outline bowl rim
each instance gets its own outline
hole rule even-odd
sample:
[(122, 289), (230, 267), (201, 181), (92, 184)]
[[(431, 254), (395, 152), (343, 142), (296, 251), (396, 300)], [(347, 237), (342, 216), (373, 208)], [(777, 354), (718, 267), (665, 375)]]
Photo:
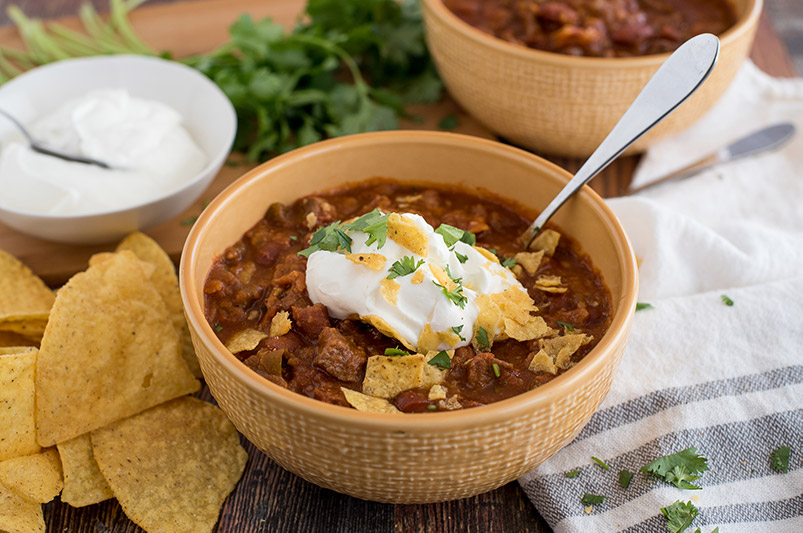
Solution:
[[(574, 56), (530, 48), (505, 41), (490, 35), (472, 26), (461, 19), (445, 6), (442, 0), (421, 0), (424, 10), (428, 9), (445, 24), (454, 28), (477, 45), (493, 48), (502, 53), (519, 57), (524, 60), (534, 60), (555, 66), (583, 68), (640, 68), (652, 66), (656, 68), (670, 56), (672, 52), (640, 56), (615, 58), (599, 57)], [(718, 36), (723, 47), (740, 38), (755, 26), (761, 14), (764, 0), (747, 0), (749, 3), (744, 15), (738, 18), (736, 23)], [(733, 0), (726, 0), (731, 4)]]
[[(60, 68), (66, 68), (77, 63), (115, 63), (121, 61), (128, 61), (157, 64), (183, 71), (194, 77), (201, 83), (212, 89), (230, 119), (227, 126), (230, 130), (227, 134), (228, 141), (222, 145), (213, 153), (208, 153), (198, 146), (208, 159), (207, 164), (188, 181), (175, 188), (157, 197), (120, 209), (111, 209), (81, 214), (63, 214), (39, 213), (18, 210), (11, 207), (0, 206), (0, 211), (23, 217), (28, 217), (51, 221), (87, 219), (134, 212), (180, 194), (196, 185), (221, 166), (231, 151), (237, 131), (237, 116), (233, 104), (221, 89), (207, 77), (195, 69), (182, 63), (157, 57), (132, 54), (118, 54), (70, 58), (50, 63), (33, 68), (9, 80), (0, 87), (0, 99), (4, 88), (27, 82), (28, 78), (38, 76), (43, 72)], [(187, 118), (182, 114), (182, 123)]]
[(543, 166), (552, 173), (561, 176), (567, 181), (571, 176), (566, 170), (529, 152), (498, 142), (467, 135), (430, 131), (389, 131), (359, 134), (322, 141), (281, 155), (245, 173), (211, 201), (191, 229), (185, 242), (179, 267), (179, 285), (187, 319), (198, 340), (206, 345), (211, 355), (243, 384), (257, 394), (290, 410), (301, 411), (313, 418), (322, 418), (368, 430), (389, 430), (409, 433), (467, 429), (482, 425), (494, 425), (534, 409), (541, 404), (554, 403), (554, 397), (568, 395), (577, 388), (578, 383), (593, 376), (601, 366), (608, 364), (609, 355), (617, 345), (624, 343), (634, 313), (638, 287), (636, 259), (628, 238), (614, 213), (597, 193), (586, 185), (582, 192), (607, 221), (616, 243), (616, 256), (624, 266), (622, 294), (608, 330), (600, 341), (577, 365), (538, 388), (488, 405), (446, 412), (397, 414), (364, 412), (323, 402), (291, 391), (266, 380), (255, 373), (226, 349), (205, 319), (201, 295), (193, 289), (195, 274), (197, 270), (197, 250), (211, 229), (216, 213), (228, 207), (240, 190), (298, 160), (341, 149), (371, 145), (436, 143), (482, 150), (494, 157), (500, 156)]

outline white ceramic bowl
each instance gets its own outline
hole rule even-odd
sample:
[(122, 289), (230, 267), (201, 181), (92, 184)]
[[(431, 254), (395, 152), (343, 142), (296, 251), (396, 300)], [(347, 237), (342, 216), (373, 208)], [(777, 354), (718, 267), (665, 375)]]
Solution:
[[(66, 60), (33, 69), (0, 86), (0, 108), (12, 113), (24, 125), (55, 110), (68, 100), (82, 96), (91, 90), (109, 88), (125, 88), (132, 96), (162, 102), (174, 108), (184, 119), (183, 125), (206, 155), (208, 162), (202, 171), (178, 188), (150, 201), (124, 209), (88, 215), (41, 215), (0, 207), (0, 221), (22, 232), (53, 241), (77, 243), (98, 243), (116, 240), (130, 232), (158, 224), (176, 215), (188, 207), (201, 195), (217, 174), (229, 153), (236, 131), (236, 116), (233, 106), (225, 95), (213, 82), (197, 71), (180, 63), (152, 57), (117, 55)], [(0, 141), (16, 131), (8, 121), (0, 119)]]

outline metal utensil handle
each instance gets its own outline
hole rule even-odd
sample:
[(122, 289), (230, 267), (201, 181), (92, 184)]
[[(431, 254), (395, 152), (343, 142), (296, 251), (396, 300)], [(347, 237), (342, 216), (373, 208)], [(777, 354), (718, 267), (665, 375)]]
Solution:
[(687, 99), (705, 80), (713, 69), (719, 53), (719, 39), (711, 34), (702, 34), (687, 41), (670, 56), (647, 83), (616, 125), (570, 181), (546, 207), (524, 234), (524, 240), (528, 245), (554, 213), (578, 190), (632, 144)]

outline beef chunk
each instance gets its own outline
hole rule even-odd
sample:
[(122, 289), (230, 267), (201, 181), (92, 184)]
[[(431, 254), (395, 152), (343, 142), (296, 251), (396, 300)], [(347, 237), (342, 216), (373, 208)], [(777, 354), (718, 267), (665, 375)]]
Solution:
[(335, 328), (327, 327), (322, 330), (318, 338), (318, 352), (314, 361), (314, 365), (324, 370), (332, 376), (342, 381), (351, 382), (359, 381), (363, 376), (367, 358), (365, 351), (360, 347), (356, 345), (348, 338), (344, 336)]
[(501, 372), (512, 369), (512, 365), (504, 361), (495, 358), (493, 353), (479, 353), (467, 363), (467, 380), (470, 386), (475, 389), (482, 389), (493, 383), (497, 378), (493, 368), (493, 364), (497, 364)]
[(317, 303), (311, 306), (302, 307), (292, 306), (292, 313), (294, 322), (303, 332), (309, 339), (317, 339), (323, 329), (331, 326), (326, 306), (320, 303)]

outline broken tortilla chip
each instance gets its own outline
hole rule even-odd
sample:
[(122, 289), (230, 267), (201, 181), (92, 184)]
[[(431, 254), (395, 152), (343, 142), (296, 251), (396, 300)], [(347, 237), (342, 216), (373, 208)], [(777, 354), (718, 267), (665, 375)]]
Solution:
[(15, 491), (5, 486), (0, 483), (0, 531), (7, 533), (43, 533), (46, 531), (42, 508), (41, 504), (32, 502), (24, 498)]
[(172, 322), (182, 340), (182, 355), (194, 376), (198, 378), (202, 376), (200, 368), (191, 339), (189, 329), (184, 314), (177, 276), (173, 262), (165, 251), (153, 239), (142, 233), (136, 232), (129, 235), (118, 245), (117, 250), (130, 250), (141, 260), (153, 265), (156, 269), (150, 278), (165, 303)]
[(429, 244), (427, 235), (411, 219), (402, 216), (397, 213), (392, 213), (388, 216), (387, 229), (387, 237), (394, 241), (401, 246), (422, 257), (427, 257)]
[(384, 278), (380, 280), (380, 289), (383, 299), (392, 305), (396, 306), (398, 302), (398, 296), (400, 288), (400, 284), (394, 279)]
[(344, 387), (340, 387), (347, 401), (351, 406), (360, 411), (369, 412), (395, 413), (399, 413), (398, 409), (385, 399), (371, 396)]
[(195, 398), (184, 396), (93, 431), (91, 435), (94, 456), (100, 469), (127, 516), (146, 531), (169, 531), (175, 533), (196, 533), (211, 532), (216, 524), (223, 503), (243, 473), (248, 456), (240, 444), (238, 434), (233, 425), (219, 408)]
[(200, 386), (187, 367), (182, 356), (179, 336), (172, 324), (162, 298), (130, 254), (119, 254), (74, 276), (58, 292), (42, 342), (36, 367), (36, 414), (37, 436), (40, 445), (51, 446), (134, 414), (173, 398), (194, 392)]
[(230, 352), (234, 354), (245, 351), (249, 351), (255, 349), (262, 340), (268, 337), (268, 335), (261, 331), (253, 329), (247, 329), (234, 334), (225, 346)]
[(54, 301), (54, 293), (27, 267), (10, 254), (0, 250), (0, 330), (11, 331), (27, 336), (36, 335), (37, 330), (43, 330)]
[(13, 458), (0, 462), (0, 484), (12, 489), (24, 498), (37, 503), (47, 503), (60, 493), (63, 485), (61, 463), (56, 448), (48, 448), (39, 453)]
[(378, 271), (383, 269), (387, 260), (383, 255), (376, 253), (358, 253), (356, 254), (346, 254), (346, 259), (356, 264), (370, 268), (371, 270)]
[(61, 501), (75, 507), (81, 507), (98, 503), (114, 497), (94, 458), (90, 436), (88, 433), (58, 444), (57, 448), (60, 456), (63, 469), (64, 486), (61, 495)]
[(544, 250), (540, 250), (536, 252), (520, 252), (514, 255), (514, 259), (517, 261), (517, 265), (521, 265), (529, 275), (534, 275), (540, 267), (544, 254)]
[(550, 229), (543, 229), (531, 243), (529, 247), (532, 250), (536, 252), (543, 251), (548, 258), (553, 256), (559, 242), (561, 236), (560, 233)]
[(287, 333), (291, 330), (292, 324), (288, 311), (279, 311), (273, 317), (270, 325), (269, 336), (274, 337), (281, 336)]
[(14, 457), (36, 453), (40, 450), (36, 438), (35, 415), (35, 368), (38, 349), (29, 347), (0, 347), (0, 461)]
[(576, 334), (569, 334), (547, 339), (542, 339), (540, 342), (542, 348), (549, 356), (553, 358), (557, 367), (565, 370), (572, 366), (571, 357), (580, 347), (592, 341), (593, 337), (581, 333)]
[(422, 386), (424, 382), (423, 376), (425, 361), (425, 356), (421, 354), (413, 354), (402, 356), (386, 356), (378, 355), (369, 357), (366, 366), (365, 377), (363, 383), (363, 393), (376, 397), (385, 398), (392, 398), (406, 390)]
[(535, 373), (542, 372), (546, 372), (555, 375), (558, 370), (554, 362), (553, 358), (542, 349), (541, 348), (533, 357), (528, 367), (529, 370)]

